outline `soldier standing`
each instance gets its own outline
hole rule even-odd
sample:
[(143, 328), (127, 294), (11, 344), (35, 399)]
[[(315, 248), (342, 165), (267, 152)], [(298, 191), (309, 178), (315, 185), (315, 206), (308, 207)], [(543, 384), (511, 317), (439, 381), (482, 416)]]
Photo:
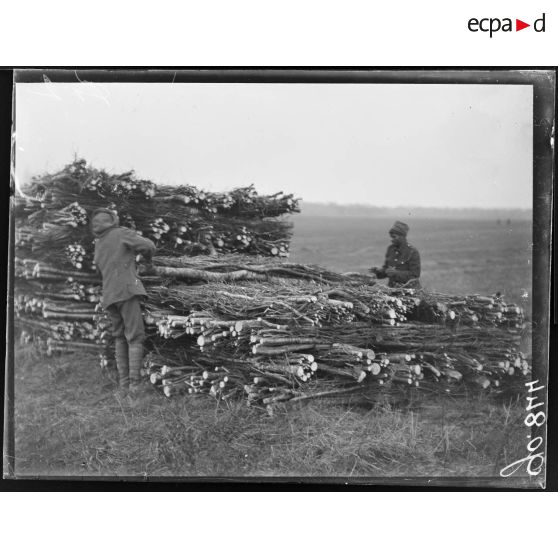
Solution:
[(118, 216), (110, 209), (98, 209), (93, 212), (91, 220), (92, 230), (96, 237), (94, 261), (102, 276), (103, 281), (102, 292), (103, 306), (111, 318), (113, 333), (115, 340), (115, 353), (119, 378), (119, 389), (136, 393), (141, 390), (140, 373), (143, 357), (143, 343), (145, 336), (143, 318), (140, 303), (141, 298), (146, 297), (146, 291), (137, 274), (135, 258), (138, 253), (143, 254), (149, 262), (155, 250), (155, 246), (151, 240), (144, 238), (131, 229), (119, 226)]

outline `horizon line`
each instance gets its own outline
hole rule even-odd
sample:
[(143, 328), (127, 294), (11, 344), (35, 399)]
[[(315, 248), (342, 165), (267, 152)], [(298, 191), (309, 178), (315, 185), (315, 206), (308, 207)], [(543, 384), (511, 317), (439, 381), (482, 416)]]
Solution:
[(328, 202), (305, 200), (301, 198), (301, 203), (311, 204), (323, 206), (346, 207), (357, 207), (369, 209), (387, 209), (391, 210), (395, 209), (399, 210), (403, 209), (424, 210), (463, 210), (486, 211), (533, 211), (532, 207), (503, 206), (493, 207), (469, 206), (427, 206), (405, 205), (390, 206), (382, 205), (374, 205), (364, 202), (352, 202), (348, 203)]

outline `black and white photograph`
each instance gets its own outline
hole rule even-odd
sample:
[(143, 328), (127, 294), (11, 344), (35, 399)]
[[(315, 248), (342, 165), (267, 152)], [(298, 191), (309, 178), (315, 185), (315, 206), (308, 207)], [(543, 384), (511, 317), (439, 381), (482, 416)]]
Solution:
[(11, 240), (4, 476), (17, 479), (231, 480), (280, 481), (543, 488), (545, 483), (553, 143), (555, 72), (548, 70), (156, 70), (34, 70), (15, 71), (13, 102)]

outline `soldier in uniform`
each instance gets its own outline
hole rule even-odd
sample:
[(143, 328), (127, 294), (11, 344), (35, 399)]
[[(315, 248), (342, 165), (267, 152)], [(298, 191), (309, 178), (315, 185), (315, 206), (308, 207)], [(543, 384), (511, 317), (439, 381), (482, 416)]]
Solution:
[(419, 278), (421, 273), (420, 256), (418, 250), (407, 242), (407, 235), (409, 231), (409, 226), (403, 222), (397, 221), (388, 232), (391, 238), (391, 243), (387, 250), (384, 265), (380, 268), (374, 267), (370, 270), (375, 274), (377, 278), (389, 278), (388, 287), (395, 287), (420, 288)]
[(140, 300), (147, 294), (137, 274), (135, 257), (139, 253), (143, 254), (149, 263), (156, 248), (152, 241), (141, 236), (130, 228), (120, 227), (117, 214), (109, 209), (98, 209), (93, 212), (91, 219), (92, 230), (96, 237), (94, 261), (102, 276), (102, 303), (112, 322), (113, 335), (115, 339), (115, 353), (119, 378), (119, 386), (121, 390), (136, 393), (141, 390), (140, 373), (143, 357), (143, 343), (145, 336)]

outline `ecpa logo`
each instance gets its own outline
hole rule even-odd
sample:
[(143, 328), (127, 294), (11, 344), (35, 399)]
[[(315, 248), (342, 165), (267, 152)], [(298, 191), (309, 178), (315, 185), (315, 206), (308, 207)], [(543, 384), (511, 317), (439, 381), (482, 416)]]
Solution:
[[(520, 31), (529, 27), (532, 25), (519, 19), (515, 18), (515, 30), (513, 27), (512, 18), (480, 18), (482, 19), (472, 18), (468, 20), (468, 29), (472, 32), (488, 32), (491, 39), (493, 34), (499, 32), (507, 32)], [(545, 12), (542, 16), (534, 21), (532, 27), (535, 32), (545, 32)]]

